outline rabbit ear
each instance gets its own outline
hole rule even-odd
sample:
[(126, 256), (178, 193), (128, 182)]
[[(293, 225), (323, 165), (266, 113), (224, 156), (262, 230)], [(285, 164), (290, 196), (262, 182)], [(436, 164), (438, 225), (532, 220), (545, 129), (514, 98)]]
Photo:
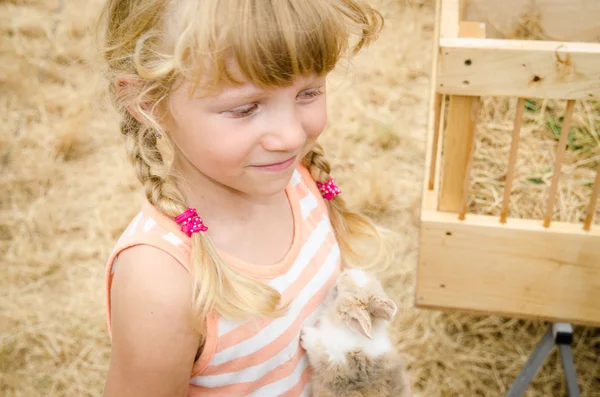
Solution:
[(369, 312), (375, 317), (382, 318), (389, 321), (393, 319), (397, 312), (397, 306), (394, 301), (388, 298), (373, 297), (369, 305)]
[(372, 338), (371, 334), (372, 328), (371, 318), (369, 314), (366, 310), (357, 308), (353, 310), (348, 313), (348, 319), (346, 320), (346, 324), (350, 329), (371, 339)]

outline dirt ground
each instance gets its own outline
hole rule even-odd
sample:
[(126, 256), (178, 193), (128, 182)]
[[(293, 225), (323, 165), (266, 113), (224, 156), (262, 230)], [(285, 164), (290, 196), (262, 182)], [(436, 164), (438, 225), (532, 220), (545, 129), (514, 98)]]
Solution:
[[(109, 339), (106, 332), (103, 283), (104, 261), (119, 235), (137, 210), (143, 195), (119, 137), (117, 116), (104, 99), (104, 81), (96, 66), (95, 48), (89, 30), (98, 14), (100, 0), (1, 0), (0, 5), (0, 215), (0, 254), (4, 271), (0, 281), (0, 396), (101, 396), (110, 353)], [(547, 325), (540, 322), (419, 310), (412, 307), (417, 247), (419, 203), (422, 185), (434, 11), (430, 0), (372, 0), (386, 18), (386, 26), (379, 41), (331, 78), (329, 92), (329, 126), (322, 140), (332, 163), (335, 176), (352, 208), (361, 210), (398, 232), (397, 262), (384, 281), (402, 308), (394, 327), (394, 339), (406, 362), (417, 396), (502, 396), (508, 388)], [(582, 396), (600, 396), (600, 332), (589, 327), (576, 327), (574, 353)], [(565, 394), (560, 360), (554, 352), (527, 392), (526, 397), (560, 396)], [(492, 120), (497, 129), (478, 131), (478, 147), (487, 146), (488, 152), (506, 153), (506, 119)], [(599, 155), (598, 135), (570, 154), (572, 161), (588, 164)], [(493, 214), (494, 189), (486, 189), (471, 205)], [(551, 134), (540, 132), (531, 135), (540, 142), (554, 142)], [(534, 187), (548, 182), (544, 175), (535, 176)], [(485, 109), (492, 114), (504, 105), (487, 104)], [(575, 175), (590, 179), (591, 168)], [(480, 177), (472, 183), (491, 186)], [(598, 107), (591, 109), (595, 122)]]

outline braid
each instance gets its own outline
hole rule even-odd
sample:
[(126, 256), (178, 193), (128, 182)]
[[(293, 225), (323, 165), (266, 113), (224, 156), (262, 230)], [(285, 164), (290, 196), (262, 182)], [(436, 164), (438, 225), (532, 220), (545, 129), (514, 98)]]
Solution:
[(124, 120), (121, 124), (121, 132), (126, 139), (126, 145), (130, 159), (133, 163), (138, 177), (144, 188), (146, 198), (152, 204), (159, 208), (166, 214), (173, 217), (185, 210), (185, 205), (183, 197), (177, 189), (174, 189), (167, 172), (166, 173), (162, 154), (157, 147), (157, 137), (153, 134), (151, 130), (145, 127), (128, 112), (125, 112)]
[[(373, 269), (387, 267), (387, 255), (379, 229), (365, 216), (349, 210), (344, 200), (340, 195), (336, 195), (332, 200), (326, 200), (333, 229), (339, 244), (342, 257), (347, 266)], [(303, 162), (316, 182), (327, 183), (331, 177), (331, 167), (325, 156), (323, 148), (319, 143), (315, 143), (311, 151), (304, 157)], [(371, 252), (374, 248), (367, 245), (372, 242), (376, 243), (375, 253)]]
[(303, 163), (307, 168), (310, 172), (314, 180), (318, 182), (325, 183), (329, 180), (330, 176), (331, 167), (329, 163), (325, 157), (323, 148), (319, 143), (315, 143), (312, 149), (303, 159)]

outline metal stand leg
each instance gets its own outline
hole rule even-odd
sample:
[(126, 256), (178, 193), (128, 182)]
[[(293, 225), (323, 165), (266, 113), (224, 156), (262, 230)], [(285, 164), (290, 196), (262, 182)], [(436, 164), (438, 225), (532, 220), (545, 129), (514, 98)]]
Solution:
[(561, 360), (565, 376), (568, 392), (570, 397), (580, 397), (576, 374), (574, 366), (571, 348), (573, 330), (571, 324), (561, 323), (557, 323), (551, 325), (534, 350), (509, 390), (506, 397), (521, 397), (551, 352), (555, 345), (558, 345), (561, 356)]
[(561, 356), (561, 360), (563, 368), (565, 375), (566, 384), (569, 396), (574, 397), (579, 397), (580, 393), (577, 381), (572, 352), (570, 345), (559, 345), (559, 348)]
[(506, 397), (521, 397), (551, 352), (555, 344), (551, 326), (542, 338), (529, 358), (506, 395)]

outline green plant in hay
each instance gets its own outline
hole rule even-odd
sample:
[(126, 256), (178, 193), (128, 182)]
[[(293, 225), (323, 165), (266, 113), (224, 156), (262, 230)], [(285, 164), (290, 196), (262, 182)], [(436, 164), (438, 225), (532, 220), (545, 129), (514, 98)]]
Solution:
[(550, 167), (546, 169), (542, 171), (541, 171), (540, 175), (534, 176), (527, 178), (528, 181), (533, 183), (536, 184), (545, 184), (544, 175), (548, 174), (552, 172), (552, 167)]
[(531, 113), (539, 113), (541, 109), (541, 107), (536, 100), (530, 99), (525, 99), (525, 103), (524, 107), (526, 112)]
[[(574, 151), (583, 149), (584, 145), (582, 144), (581, 139), (582, 134), (580, 129), (571, 127), (569, 131), (567, 138), (567, 148)], [(563, 116), (557, 117), (550, 117), (547, 121), (547, 126), (553, 134), (555, 140), (559, 141), (561, 133), (562, 128)], [(579, 131), (579, 134), (575, 133)]]
[(544, 182), (544, 180), (540, 177), (531, 177), (527, 180), (535, 184), (543, 184)]

